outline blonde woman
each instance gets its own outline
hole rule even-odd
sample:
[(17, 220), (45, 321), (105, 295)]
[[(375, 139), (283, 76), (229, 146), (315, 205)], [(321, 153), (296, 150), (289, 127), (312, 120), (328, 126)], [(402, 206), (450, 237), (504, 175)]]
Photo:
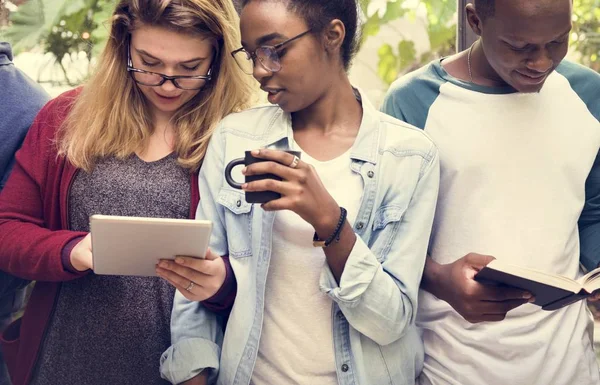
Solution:
[[(186, 218), (194, 216), (199, 199), (197, 177), (208, 142), (216, 123), (226, 115), (244, 108), (252, 95), (250, 83), (229, 54), (240, 41), (237, 16), (230, 0), (121, 0), (114, 11), (110, 37), (95, 74), (83, 88), (65, 93), (46, 105), (36, 119), (17, 157), (15, 168), (0, 198), (0, 269), (37, 283), (23, 318), (12, 324), (3, 336), (4, 349), (14, 384), (160, 384), (159, 361), (161, 353), (171, 345), (169, 324), (175, 288), (160, 278), (101, 276), (93, 274), (88, 218), (93, 214)], [(211, 261), (214, 273), (207, 278), (217, 289), (230, 269), (226, 260), (217, 258)], [(227, 307), (223, 300), (229, 294), (208, 289), (203, 299), (209, 308)]]

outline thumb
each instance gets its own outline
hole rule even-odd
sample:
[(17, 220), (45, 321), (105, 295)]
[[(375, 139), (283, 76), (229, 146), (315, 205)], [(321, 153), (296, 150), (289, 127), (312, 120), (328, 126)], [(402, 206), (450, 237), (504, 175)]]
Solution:
[(478, 271), (482, 269), (486, 266), (491, 262), (496, 259), (496, 258), (492, 256), (473, 253), (467, 255), (466, 262), (468, 265)]
[(205, 258), (205, 259), (210, 261), (215, 260), (219, 258), (220, 258), (220, 256), (212, 252), (213, 251), (209, 248), (206, 253)]

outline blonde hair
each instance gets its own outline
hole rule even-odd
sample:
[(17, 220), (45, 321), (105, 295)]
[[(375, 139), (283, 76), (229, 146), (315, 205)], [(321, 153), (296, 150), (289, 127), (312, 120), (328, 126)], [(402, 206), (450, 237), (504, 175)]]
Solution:
[(176, 132), (175, 150), (180, 165), (193, 171), (198, 170), (205, 155), (209, 140), (218, 122), (228, 114), (247, 108), (254, 100), (255, 93), (249, 76), (243, 73), (229, 53), (240, 45), (239, 19), (231, 0), (120, 0), (113, 14), (110, 37), (100, 58), (96, 71), (77, 98), (61, 129), (58, 140), (59, 154), (64, 155), (75, 167), (90, 171), (98, 159), (109, 156), (124, 158), (144, 149), (153, 130), (149, 106), (139, 88), (127, 73), (128, 42), (130, 31), (141, 25), (161, 26), (182, 33), (195, 34), (216, 40), (218, 47), (212, 66), (212, 78), (201, 91), (176, 112), (172, 119)]

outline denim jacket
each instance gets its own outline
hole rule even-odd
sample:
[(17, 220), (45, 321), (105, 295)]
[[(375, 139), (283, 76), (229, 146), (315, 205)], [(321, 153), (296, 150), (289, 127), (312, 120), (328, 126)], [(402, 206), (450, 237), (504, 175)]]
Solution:
[[(358, 135), (351, 151), (351, 170), (362, 177), (364, 185), (359, 211), (354, 224), (357, 240), (347, 260), (339, 285), (326, 263), (321, 273), (319, 288), (331, 298), (336, 370), (339, 384), (380, 385), (384, 384), (413, 385), (422, 368), (423, 354), (422, 342), (415, 326), (418, 290), (423, 270), (437, 198), (439, 179), (439, 161), (436, 147), (423, 131), (379, 112), (363, 98), (363, 116)], [(172, 345), (161, 357), (161, 374), (173, 383), (180, 383), (194, 376), (204, 368), (213, 368), (211, 379), (219, 384), (249, 385), (256, 360), (263, 321), (265, 285), (270, 262), (274, 214), (246, 202), (242, 191), (231, 188), (224, 179), (224, 169), (228, 162), (244, 155), (245, 150), (260, 148), (288, 149), (294, 142), (290, 115), (275, 106), (265, 106), (230, 115), (221, 122), (212, 138), (201, 170), (199, 183), (201, 199), (196, 218), (214, 221), (210, 245), (212, 251), (221, 255), (229, 255), (238, 286), (237, 297), (229, 318), (224, 337), (218, 319), (196, 302), (191, 302), (177, 293), (172, 315)], [(234, 180), (243, 181), (240, 170), (236, 169)]]

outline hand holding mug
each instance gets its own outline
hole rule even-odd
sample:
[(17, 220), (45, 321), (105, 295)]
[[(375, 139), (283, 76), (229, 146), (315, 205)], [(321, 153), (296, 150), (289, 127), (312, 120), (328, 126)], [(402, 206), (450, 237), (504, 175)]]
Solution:
[[(231, 175), (233, 168), (239, 165), (243, 165), (247, 167), (256, 163), (265, 162), (269, 160), (254, 156), (252, 151), (245, 151), (245, 158), (239, 158), (232, 161), (226, 166), (225, 173), (226, 180), (231, 187), (238, 189), (242, 189), (242, 184), (235, 182)], [(277, 192), (265, 190), (266, 191), (246, 191), (245, 195), (247, 203), (265, 203), (280, 198), (281, 194)], [(267, 179), (282, 180), (280, 176), (270, 173), (266, 173), (264, 174), (258, 174), (246, 175), (245, 180), (246, 183)], [(294, 151), (288, 150), (287, 153), (293, 156), (292, 161), (298, 162), (300, 158), (301, 154), (299, 151)]]
[[(290, 210), (296, 213), (315, 228), (317, 234), (329, 234), (333, 232), (339, 220), (340, 214), (340, 207), (323, 185), (314, 167), (298, 159), (294, 154), (282, 151), (265, 149), (251, 151), (252, 156), (264, 161), (249, 164), (242, 172), (249, 181), (241, 186), (246, 193), (262, 193), (270, 191), (280, 194), (280, 198), (262, 204), (261, 207), (266, 211)], [(263, 178), (256, 180), (251, 177), (267, 174), (276, 175), (278, 179), (271, 179)]]

